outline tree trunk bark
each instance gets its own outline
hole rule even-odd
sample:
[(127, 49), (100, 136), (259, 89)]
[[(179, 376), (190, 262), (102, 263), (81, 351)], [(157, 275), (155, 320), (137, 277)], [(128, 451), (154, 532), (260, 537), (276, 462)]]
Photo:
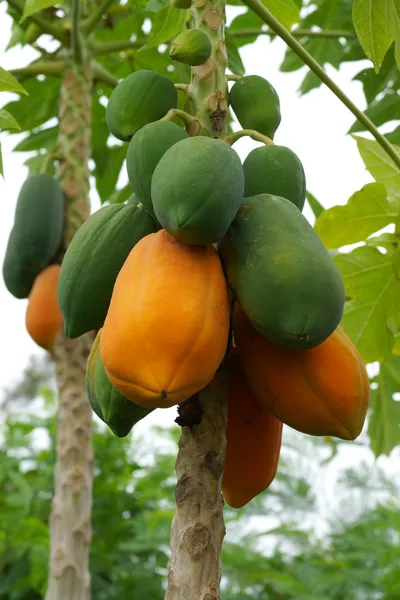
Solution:
[[(48, 587), (45, 600), (89, 600), (91, 596), (90, 577), (88, 564), (91, 535), (91, 515), (93, 468), (93, 454), (91, 442), (92, 428), (92, 413), (85, 391), (85, 374), (87, 358), (94, 338), (91, 333), (71, 341), (61, 334), (55, 349), (56, 376), (59, 394), (57, 420), (57, 456), (55, 468), (55, 487), (50, 520), (50, 557)], [(57, 157), (58, 163), (57, 176), (64, 191), (66, 202), (64, 246), (61, 256), (81, 224), (90, 214), (89, 195), (89, 169), (91, 122), (91, 92), (92, 74), (89, 66), (81, 66), (69, 63), (62, 80), (59, 108), (59, 133)]]

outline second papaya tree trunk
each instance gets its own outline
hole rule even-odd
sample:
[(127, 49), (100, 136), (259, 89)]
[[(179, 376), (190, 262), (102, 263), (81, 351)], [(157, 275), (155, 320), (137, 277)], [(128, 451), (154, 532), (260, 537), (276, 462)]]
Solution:
[[(58, 390), (57, 435), (57, 455), (55, 469), (55, 487), (50, 520), (50, 560), (46, 600), (89, 600), (91, 596), (90, 578), (88, 563), (91, 535), (91, 516), (93, 471), (92, 430), (92, 414), (85, 391), (85, 377), (86, 363), (93, 337), (91, 333), (74, 340), (69, 340), (61, 334), (55, 349), (56, 375)], [(66, 202), (64, 251), (82, 223), (89, 215), (89, 169), (91, 122), (91, 94), (92, 72), (87, 65), (77, 65), (71, 62), (66, 69), (62, 81), (59, 108), (59, 133), (57, 153), (58, 164), (57, 175), (65, 195)]]

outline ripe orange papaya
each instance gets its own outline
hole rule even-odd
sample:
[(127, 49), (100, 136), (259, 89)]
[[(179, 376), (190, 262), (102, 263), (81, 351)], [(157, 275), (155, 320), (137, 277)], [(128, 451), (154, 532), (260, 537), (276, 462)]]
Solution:
[(276, 474), (279, 459), (283, 424), (259, 403), (248, 383), (241, 369), (237, 358), (232, 355), (232, 374), (228, 394), (228, 409), (226, 434), (227, 440), (225, 464), (222, 483), (222, 493), (227, 504), (234, 508), (240, 508), (270, 486)]
[(60, 271), (60, 265), (54, 264), (43, 270), (36, 278), (29, 296), (26, 314), (26, 327), (29, 334), (36, 343), (48, 351), (52, 353), (54, 345), (59, 334), (63, 327), (63, 317), (58, 303), (57, 292), (58, 279)]
[(284, 423), (304, 433), (320, 436), (334, 436), (342, 439), (353, 440), (361, 433), (369, 402), (369, 381), (365, 366), (358, 352), (340, 326), (320, 346), (307, 350), (291, 350), (280, 348), (262, 336), (254, 329), (238, 303), (236, 303), (233, 318), (233, 328), (236, 347), (244, 371), (250, 385), (262, 404)]
[(166, 408), (182, 402), (209, 383), (223, 359), (226, 349), (229, 330), (229, 296), (226, 282), (218, 254), (212, 246), (193, 246), (176, 240), (163, 230), (142, 238), (131, 251), (116, 280), (107, 316), (103, 328), (100, 345), (100, 352), (106, 372), (113, 386), (129, 399), (145, 408)]

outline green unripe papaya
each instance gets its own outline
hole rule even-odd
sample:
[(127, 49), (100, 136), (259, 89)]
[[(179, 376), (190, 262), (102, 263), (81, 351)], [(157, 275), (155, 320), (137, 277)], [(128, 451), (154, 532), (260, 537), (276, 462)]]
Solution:
[(201, 30), (197, 29), (190, 29), (179, 34), (174, 40), (171, 46), (170, 54), (170, 58), (179, 62), (193, 66), (197, 66), (202, 64), (210, 58), (212, 50), (212, 45), (208, 35)]
[(114, 284), (120, 270), (131, 250), (140, 239), (157, 230), (156, 223), (144, 209), (131, 204), (108, 205), (97, 211), (86, 220), (74, 237), (65, 254), (60, 273), (58, 285), (58, 300), (64, 319), (65, 332), (68, 337), (75, 338), (88, 331), (98, 329), (103, 325), (111, 298)]
[(290, 349), (310, 349), (320, 344), (337, 328), (342, 316), (345, 298), (343, 282), (335, 264), (314, 230), (295, 205), (286, 199), (267, 194), (262, 194), (246, 199), (227, 234), (221, 242), (219, 250), (230, 287), (253, 325), (263, 336), (279, 346)]
[(146, 125), (137, 132), (130, 142), (128, 148), (126, 162), (128, 175), (131, 187), (146, 210), (153, 214), (153, 205), (151, 195), (151, 182), (154, 171), (158, 163), (167, 150), (176, 143), (188, 137), (186, 131), (174, 123), (165, 121), (157, 121)]
[(104, 423), (108, 425), (115, 435), (119, 437), (125, 437), (131, 430), (135, 424), (149, 414), (152, 410), (141, 407), (135, 404), (126, 398), (117, 390), (113, 387), (106, 374), (102, 361), (100, 351), (100, 345), (101, 329), (97, 335), (90, 355), (88, 361), (86, 373), (86, 387), (90, 403), (94, 411)]
[(47, 173), (30, 175), (22, 186), (17, 201), (14, 224), (10, 235), (3, 265), (3, 276), (7, 289), (17, 298), (27, 298), (36, 276), (53, 260), (62, 243), (64, 216), (64, 196), (58, 181)]
[(202, 136), (190, 137), (175, 144), (164, 154), (154, 171), (151, 188), (154, 209), (157, 219), (165, 230), (177, 239), (190, 244), (212, 244), (221, 239), (228, 229), (238, 210), (243, 198), (244, 182), (243, 169), (238, 155), (230, 146), (223, 141)]
[(191, 0), (170, 0), (170, 3), (173, 8), (182, 9), (189, 9), (191, 6)]
[(133, 73), (120, 82), (111, 94), (106, 110), (106, 121), (110, 132), (120, 140), (129, 141), (136, 132), (146, 124), (160, 119), (171, 109), (177, 107), (178, 100), (177, 92), (173, 83), (169, 78), (154, 71), (142, 70)]
[(262, 146), (251, 151), (243, 163), (243, 167), (245, 178), (245, 189), (244, 194), (245, 198), (264, 193), (270, 194), (286, 198), (298, 207), (300, 211), (303, 209), (306, 196), (306, 183), (304, 170), (302, 164), (296, 154), (286, 147), (273, 144), (266, 146)]
[(281, 121), (280, 105), (279, 98), (274, 88), (268, 81), (261, 77), (256, 75), (243, 77), (238, 81), (234, 83), (229, 95), (231, 106), (239, 122), (244, 129), (253, 129), (272, 139)]

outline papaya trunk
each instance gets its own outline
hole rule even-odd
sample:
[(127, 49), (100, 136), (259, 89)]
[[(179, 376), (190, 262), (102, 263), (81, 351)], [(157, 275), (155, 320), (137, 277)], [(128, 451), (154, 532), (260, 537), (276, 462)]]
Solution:
[[(183, 426), (176, 465), (177, 482), (176, 493), (176, 510), (171, 529), (171, 561), (165, 600), (219, 600), (221, 575), (220, 554), (225, 532), (221, 486), (225, 458), (228, 376), (225, 368), (221, 368), (213, 380), (204, 390), (181, 406), (178, 422)], [(228, 109), (228, 92), (226, 76), (227, 54), (224, 40), (225, 0), (215, 0), (192, 3), (190, 26), (199, 29), (207, 34), (212, 44), (212, 55), (203, 65), (192, 67), (191, 81), (188, 88), (186, 110), (197, 118), (188, 128), (191, 135), (204, 135), (215, 138), (225, 134)]]
[[(88, 560), (91, 535), (91, 514), (93, 467), (91, 436), (92, 414), (85, 391), (85, 377), (86, 363), (93, 337), (91, 333), (74, 340), (69, 340), (61, 335), (54, 351), (58, 392), (57, 435), (57, 455), (55, 469), (54, 492), (50, 522), (50, 560), (46, 600), (88, 600), (91, 596)], [(63, 253), (79, 227), (89, 214), (89, 177), (88, 162), (90, 154), (91, 84), (92, 79), (91, 70), (86, 66), (78, 66), (71, 63), (65, 71), (62, 82), (59, 109), (58, 169), (57, 174), (66, 198), (65, 231)]]

